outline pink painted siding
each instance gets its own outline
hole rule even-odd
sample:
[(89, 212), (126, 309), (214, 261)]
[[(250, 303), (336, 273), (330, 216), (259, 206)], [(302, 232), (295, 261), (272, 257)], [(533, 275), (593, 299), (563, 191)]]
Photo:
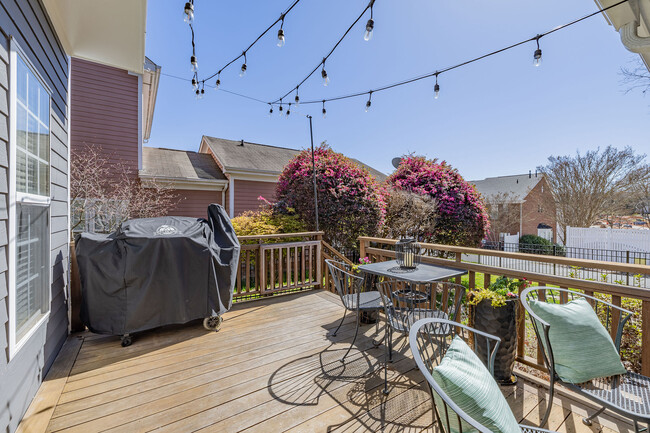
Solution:
[(173, 193), (177, 196), (176, 199), (179, 200), (174, 207), (170, 208), (168, 215), (179, 216), (184, 216), (200, 218), (206, 218), (208, 205), (212, 203), (221, 204), (222, 195), (221, 191), (187, 190), (174, 190)]
[(275, 201), (275, 196), (276, 182), (264, 182), (240, 180), (235, 179), (234, 183), (235, 187), (235, 201), (234, 212), (235, 217), (248, 210), (258, 210), (260, 206), (259, 196), (262, 196), (270, 201)]
[[(138, 104), (138, 77), (120, 69), (75, 58), (71, 58), (71, 67), (70, 142), (73, 151), (82, 151), (86, 145), (94, 147), (114, 164), (120, 163), (130, 176), (137, 176), (139, 143), (138, 124), (139, 109)], [(111, 176), (120, 176), (122, 171), (113, 165), (110, 172)]]

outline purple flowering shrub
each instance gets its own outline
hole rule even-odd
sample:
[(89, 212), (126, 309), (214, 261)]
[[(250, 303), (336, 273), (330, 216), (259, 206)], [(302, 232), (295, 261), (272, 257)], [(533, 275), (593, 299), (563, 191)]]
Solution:
[(424, 157), (411, 155), (403, 157), (398, 168), (387, 180), (388, 185), (394, 189), (407, 191), (419, 194), (427, 195), (436, 200), (438, 216), (434, 232), (429, 240), (436, 243), (463, 246), (477, 247), (486, 236), (489, 228), (489, 220), (485, 205), (481, 197), (472, 184), (464, 180), (458, 171), (443, 161), (429, 160)]
[[(336, 247), (354, 247), (358, 236), (374, 236), (383, 222), (384, 211), (383, 198), (378, 181), (365, 169), (360, 167), (342, 154), (335, 152), (325, 143), (315, 149), (315, 162), (317, 177), (319, 216), (320, 229), (325, 232), (324, 239)], [(276, 194), (278, 205), (294, 209), (311, 230), (315, 228), (315, 210), (314, 206), (311, 151), (303, 150), (285, 166), (277, 185)]]

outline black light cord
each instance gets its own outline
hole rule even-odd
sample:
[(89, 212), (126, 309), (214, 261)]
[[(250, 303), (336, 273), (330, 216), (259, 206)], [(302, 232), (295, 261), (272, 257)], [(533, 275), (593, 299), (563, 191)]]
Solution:
[(200, 81), (204, 82), (213, 78), (220, 74), (225, 69), (231, 65), (242, 57), (267, 33), (279, 22), (282, 21), (283, 26), (285, 16), (302, 0), (296, 0), (280, 15), (281, 16), (277, 19), (262, 32), (241, 54), (231, 60), (222, 67), (216, 72), (209, 76), (200, 80)]
[[(477, 57), (437, 71), (373, 89), (370, 91), (363, 91), (330, 98), (301, 101), (301, 104), (318, 104), (352, 98), (367, 95), (371, 92), (375, 93), (386, 90), (405, 85), (435, 76), (436, 78), (443, 73), (465, 66), (528, 43), (534, 41), (539, 45), (539, 39), (553, 33), (571, 26), (629, 1), (630, 0), (622, 0), (614, 4), (557, 27), (528, 39), (513, 44)], [(269, 104), (276, 104), (279, 99), (267, 103)], [(296, 88), (294, 88), (283, 96), (284, 98)], [(310, 75), (321, 66), (321, 62)], [(362, 17), (360, 16), (355, 23)], [(369, 4), (366, 11), (370, 6)], [(306, 79), (299, 84), (303, 83)]]
[(297, 89), (313, 75), (319, 68), (324, 67), (326, 61), (333, 53), (340, 44), (352, 29), (366, 13), (370, 8), (371, 10), (375, 0), (371, 0), (356, 19), (348, 28), (332, 48), (326, 56), (311, 70), (306, 77), (290, 90), (280, 97), (269, 103), (276, 104), (281, 100), (285, 98), (295, 90)]

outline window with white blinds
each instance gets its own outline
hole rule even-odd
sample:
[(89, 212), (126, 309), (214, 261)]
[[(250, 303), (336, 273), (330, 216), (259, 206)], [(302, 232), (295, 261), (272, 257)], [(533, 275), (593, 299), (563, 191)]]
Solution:
[(20, 347), (49, 311), (50, 303), (50, 93), (20, 50), (12, 50), (12, 72), (13, 78), (12, 100), (14, 133), (10, 151), (12, 161), (12, 208), (10, 224), (13, 274), (10, 278), (12, 283), (11, 294), (12, 331), (11, 340), (13, 348)]

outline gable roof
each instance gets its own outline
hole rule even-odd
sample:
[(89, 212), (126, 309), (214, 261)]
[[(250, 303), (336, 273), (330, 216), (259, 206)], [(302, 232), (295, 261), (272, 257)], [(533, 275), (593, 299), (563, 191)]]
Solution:
[(161, 148), (143, 147), (143, 168), (139, 174), (149, 177), (172, 178), (182, 180), (226, 180), (226, 178), (210, 155), (194, 152), (179, 150)]
[[(224, 139), (207, 136), (203, 136), (203, 141), (207, 144), (214, 155), (219, 161), (223, 167), (225, 172), (234, 171), (252, 171), (270, 174), (280, 175), (287, 163), (302, 151), (300, 150), (261, 144), (247, 142), (242, 140), (238, 141)], [(349, 158), (358, 165), (368, 170), (379, 182), (383, 182), (387, 176), (383, 173), (355, 159)]]
[(474, 184), (478, 192), (486, 199), (499, 194), (507, 194), (511, 197), (513, 202), (519, 203), (524, 201), (529, 192), (543, 179), (543, 175), (539, 174), (534, 175), (526, 174), (514, 175), (487, 178), (482, 180), (470, 181), (470, 183)]

